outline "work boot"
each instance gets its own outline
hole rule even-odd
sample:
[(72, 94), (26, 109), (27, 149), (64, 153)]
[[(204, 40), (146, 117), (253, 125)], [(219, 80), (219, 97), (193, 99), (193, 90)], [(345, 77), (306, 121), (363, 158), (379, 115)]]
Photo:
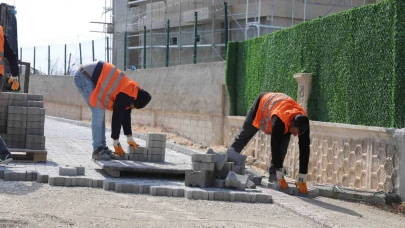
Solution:
[(268, 179), (269, 183), (277, 183), (277, 178), (276, 173), (270, 173), (269, 176), (269, 181)]
[(92, 157), (94, 160), (98, 160), (107, 161), (111, 160), (110, 156), (109, 156), (104, 148), (101, 147), (99, 148), (93, 152)]
[(107, 147), (105, 147), (103, 148), (108, 156), (113, 160), (120, 160), (120, 156), (119, 156), (116, 154), (111, 150)]
[(13, 160), (10, 152), (8, 151), (1, 153), (0, 156), (0, 164), (10, 162)]

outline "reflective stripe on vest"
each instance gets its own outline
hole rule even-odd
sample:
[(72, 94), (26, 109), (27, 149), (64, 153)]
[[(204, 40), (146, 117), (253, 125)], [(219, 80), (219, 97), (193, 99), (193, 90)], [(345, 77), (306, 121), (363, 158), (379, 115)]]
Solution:
[[(277, 102), (282, 101), (280, 100), (285, 100), (289, 98), (292, 99), (287, 95), (278, 93), (273, 95), (268, 99), (267, 99), (265, 104), (263, 105), (262, 114), (262, 119), (260, 123), (260, 129), (266, 132), (271, 132), (271, 129), (269, 129), (269, 123), (271, 120), (271, 110)], [(277, 96), (281, 96), (274, 100), (273, 99)], [(271, 100), (272, 102), (268, 107), (268, 105)]]
[[(100, 90), (98, 94), (97, 102), (96, 106), (97, 108), (101, 108), (102, 107), (101, 100), (102, 102), (102, 98), (108, 85), (116, 72), (116, 67), (113, 67), (109, 73), (108, 74), (107, 78), (106, 78), (101, 86)], [(103, 103), (104, 107), (108, 107), (108, 103), (110, 102), (110, 97), (111, 95), (115, 90), (117, 86), (120, 82), (123, 77), (124, 77), (124, 73), (121, 72), (114, 82), (112, 86), (107, 92)]]

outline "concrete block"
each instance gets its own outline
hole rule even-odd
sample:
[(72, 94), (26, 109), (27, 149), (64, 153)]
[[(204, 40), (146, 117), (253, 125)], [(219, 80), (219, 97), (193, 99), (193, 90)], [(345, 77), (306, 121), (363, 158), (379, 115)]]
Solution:
[(7, 141), (22, 142), (26, 142), (26, 135), (23, 134), (19, 135), (20, 134), (16, 134), (14, 135), (10, 135), (7, 137)]
[(214, 182), (213, 187), (218, 188), (225, 188), (225, 180), (221, 179), (215, 179)]
[[(45, 150), (45, 144), (37, 143), (26, 143), (24, 147), (24, 148), (28, 149), (37, 150)], [(23, 145), (22, 143), (21, 145)]]
[(27, 101), (26, 102), (26, 106), (29, 107), (33, 107), (44, 108), (44, 102), (42, 101), (33, 101), (29, 100)]
[(247, 188), (254, 189), (256, 188), (256, 185), (249, 179), (247, 184)]
[(48, 174), (44, 174), (38, 173), (37, 176), (37, 182), (40, 183), (48, 183), (49, 177), (49, 175)]
[(8, 141), (7, 142), (7, 146), (10, 148), (18, 148), (22, 149), (26, 148), (26, 143), (24, 142)]
[(146, 135), (140, 134), (139, 133), (139, 138), (143, 140), (146, 140)]
[(44, 144), (45, 144), (45, 138), (46, 140), (45, 136), (33, 135), (26, 135), (26, 142), (29, 143)]
[(138, 146), (136, 150), (133, 150), (135, 149), (131, 146), (128, 146), (128, 150), (127, 150), (129, 154), (140, 154), (147, 155), (148, 153), (148, 148), (144, 147)]
[(192, 167), (193, 171), (214, 171), (215, 169), (215, 163), (198, 162), (192, 162)]
[(72, 177), (72, 186), (87, 187), (92, 187), (93, 185), (93, 179), (89, 178), (81, 177)]
[(74, 167), (59, 167), (59, 175), (62, 176), (77, 176), (77, 169)]
[(8, 127), (17, 128), (24, 128), (24, 130), (27, 126), (27, 122), (25, 121), (15, 121), (9, 120), (7, 121), (7, 125)]
[(166, 141), (166, 134), (151, 133), (147, 133), (146, 136), (146, 141), (150, 141), (148, 140), (155, 141)]
[(23, 114), (9, 114), (7, 117), (8, 120), (15, 121), (27, 121), (27, 116), (29, 115)]
[(4, 174), (4, 181), (26, 181), (26, 171), (19, 171), (5, 170), (3, 176)]
[(137, 193), (142, 194), (150, 194), (150, 192), (151, 186), (149, 185), (138, 185), (138, 190), (139, 192)]
[(249, 179), (251, 181), (256, 185), (261, 185), (262, 181), (262, 178), (264, 177), (260, 176), (261, 177), (257, 176), (250, 176)]
[(247, 157), (246, 155), (243, 155), (235, 151), (234, 148), (230, 147), (227, 152), (227, 161), (230, 162), (234, 162), (235, 166), (240, 166), (244, 165)]
[(28, 115), (27, 118), (27, 122), (44, 122), (45, 120), (45, 116), (43, 115)]
[(209, 187), (212, 186), (214, 178), (214, 174), (213, 171), (200, 171), (186, 170), (185, 173), (185, 186), (197, 186), (203, 188)]
[(228, 175), (229, 172), (233, 170), (234, 166), (234, 163), (232, 162), (226, 162), (222, 169), (218, 174), (219, 177), (223, 179), (225, 179)]
[(75, 167), (77, 171), (77, 175), (85, 175), (85, 167), (79, 166), (77, 167)]
[(25, 100), (9, 100), (9, 106), (27, 107), (25, 106), (27, 106), (27, 101)]
[(232, 171), (230, 171), (227, 176), (225, 182), (225, 186), (228, 187), (232, 187), (236, 188), (240, 190), (245, 190), (247, 186), (248, 180), (249, 177), (246, 175), (239, 175)]
[(121, 193), (137, 193), (138, 191), (138, 185), (131, 183), (119, 182), (115, 184), (115, 191)]
[(209, 200), (209, 192), (205, 190), (201, 189), (193, 188), (187, 188), (185, 191), (185, 196), (187, 199), (200, 200)]
[(43, 129), (45, 124), (44, 122), (34, 122), (28, 121), (27, 124), (27, 128), (38, 128)]
[(37, 173), (38, 175), (37, 171), (29, 170), (27, 171), (26, 172), (26, 180), (29, 181), (36, 181), (37, 179)]
[(215, 163), (216, 161), (216, 155), (214, 154), (195, 154), (191, 155), (192, 162), (198, 162)]
[(166, 146), (166, 141), (161, 141), (151, 140), (147, 140), (146, 143), (146, 147), (149, 148), (165, 148)]
[(129, 154), (128, 159), (128, 160), (137, 161), (148, 161), (148, 155), (138, 154)]
[(66, 177), (58, 176), (50, 176), (48, 180), (48, 184), (52, 186), (65, 186), (65, 181)]
[(147, 161), (150, 162), (164, 162), (165, 155), (164, 157), (164, 155), (160, 155), (148, 154), (148, 158)]
[(154, 196), (163, 196), (172, 197), (173, 195), (173, 189), (171, 187), (163, 186), (151, 186), (150, 190), (150, 194)]
[(0, 118), (0, 126), (7, 126), (8, 121), (7, 118), (7, 114), (4, 118)]
[(235, 165), (232, 171), (233, 171), (238, 174), (243, 175), (245, 175), (245, 164), (242, 164), (244, 165), (238, 166)]
[(0, 95), (0, 99), (3, 100), (8, 100), (10, 96), (10, 92), (1, 92)]
[(252, 195), (251, 193), (243, 192), (231, 192), (230, 195), (230, 201), (233, 202), (241, 202), (250, 203), (251, 201)]
[(230, 193), (232, 192), (228, 191), (213, 191), (209, 192), (209, 200), (218, 201), (230, 201)]
[(15, 134), (13, 135), (22, 135), (26, 134), (26, 130), (25, 128), (9, 127), (8, 125), (7, 130), (7, 134), (11, 135)]
[(7, 107), (8, 105), (8, 100), (6, 100), (0, 99), (0, 107)]
[(110, 190), (114, 190), (115, 192), (115, 181), (109, 180), (104, 180), (103, 183), (103, 187), (101, 187), (105, 190), (109, 191)]
[(27, 100), (32, 101), (43, 101), (43, 95), (37, 94), (27, 94)]
[(44, 128), (27, 128), (26, 130), (26, 134), (29, 135), (44, 135)]
[(221, 171), (224, 165), (226, 164), (227, 160), (227, 154), (223, 153), (216, 153), (211, 149), (209, 149), (206, 154), (209, 155), (207, 154), (212, 154), (216, 155), (216, 163), (215, 167), (217, 171)]
[(10, 92), (9, 95), (9, 100), (11, 100), (26, 101), (28, 98), (28, 94), (26, 93), (20, 93)]
[(166, 148), (171, 149), (172, 149), (172, 148), (174, 144), (175, 143), (170, 142), (166, 142)]
[(0, 126), (0, 132), (2, 133), (6, 133), (7, 131), (7, 127), (5, 126)]
[(100, 179), (96, 178), (98, 179), (93, 179), (92, 182), (93, 182), (92, 185), (93, 188), (103, 188), (103, 179)]
[(172, 187), (172, 191), (173, 197), (184, 197), (185, 193), (185, 189), (181, 187)]
[(150, 155), (164, 155), (165, 153), (165, 148), (148, 148), (147, 152), (149, 156)]
[(28, 107), (27, 110), (27, 114), (30, 115), (45, 115), (45, 109), (43, 108), (32, 107)]
[(272, 203), (272, 196), (268, 194), (262, 193), (256, 193), (254, 198), (254, 202), (253, 200), (252, 198), (252, 203)]

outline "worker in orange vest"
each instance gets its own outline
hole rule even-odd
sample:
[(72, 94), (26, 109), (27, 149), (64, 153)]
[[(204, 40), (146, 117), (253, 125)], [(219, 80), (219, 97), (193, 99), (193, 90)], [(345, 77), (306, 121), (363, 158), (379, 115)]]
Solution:
[[(3, 91), (3, 88), (5, 80), (5, 62), (4, 58), (6, 58), (9, 64), (11, 73), (12, 75), (7, 83), (12, 83), (11, 88), (13, 90), (17, 90), (19, 87), (18, 77), (19, 73), (18, 61), (17, 56), (10, 46), (10, 45), (4, 32), (2, 26), (0, 26), (0, 91)], [(6, 144), (0, 136), (0, 163), (4, 163), (12, 161), (12, 157)]]
[[(144, 108), (151, 100), (151, 95), (146, 91), (140, 88), (136, 82), (132, 80), (112, 64), (101, 61), (80, 66), (74, 77), (75, 84), (79, 92), (92, 111), (92, 121), (91, 125), (92, 129), (93, 149), (93, 153), (92, 158), (96, 160), (104, 160), (117, 159), (125, 153), (119, 141), (119, 136), (122, 125), (124, 133), (127, 137), (127, 143), (136, 150), (138, 145), (134, 140), (132, 136), (131, 121), (131, 110), (135, 108), (140, 109)], [(112, 111), (111, 136), (113, 140), (114, 153), (106, 146), (105, 131), (105, 109)]]
[(266, 92), (259, 95), (256, 99), (245, 119), (243, 126), (238, 136), (236, 136), (231, 146), (236, 152), (240, 153), (250, 140), (260, 129), (266, 134), (271, 135), (271, 152), (272, 158), (269, 170), (269, 181), (272, 182), (277, 179), (279, 184), (282, 189), (287, 189), (288, 185), (284, 178), (284, 171), (283, 164), (287, 151), (291, 135), (298, 136), (299, 140), (299, 149), (300, 153), (299, 160), (299, 173), (296, 185), (302, 193), (307, 193), (306, 177), (308, 166), (310, 151), (310, 137), (309, 120), (304, 109), (295, 101), (290, 97), (282, 93), (276, 93)]

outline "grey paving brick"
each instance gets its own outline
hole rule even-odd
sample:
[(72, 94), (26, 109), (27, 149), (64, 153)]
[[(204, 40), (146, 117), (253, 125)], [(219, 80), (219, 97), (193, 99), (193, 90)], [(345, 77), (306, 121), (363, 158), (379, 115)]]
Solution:
[(192, 157), (191, 158), (192, 162), (202, 162), (215, 163), (216, 161), (216, 155), (212, 154), (194, 154), (190, 156)]
[(37, 182), (40, 183), (48, 183), (49, 178), (49, 174), (43, 173), (38, 173), (37, 176)]
[(225, 186), (228, 187), (232, 187), (236, 188), (240, 190), (245, 190), (247, 186), (249, 176), (247, 175), (239, 175), (232, 171), (230, 171), (225, 181)]
[(29, 181), (36, 181), (37, 179), (37, 173), (38, 175), (37, 171), (29, 170), (27, 170), (26, 173), (26, 180)]
[(43, 95), (37, 94), (27, 94), (27, 100), (32, 101), (43, 101)]
[(93, 180), (91, 178), (81, 177), (72, 177), (72, 186), (87, 187), (92, 187), (93, 185)]
[(24, 149), (26, 148), (26, 144), (27, 143), (23, 142), (7, 141), (7, 145), (9, 148), (13, 148)]
[(15, 134), (19, 135), (23, 135), (26, 134), (26, 130), (25, 128), (9, 127), (8, 125), (7, 130), (7, 134), (11, 135)]
[(152, 162), (164, 162), (165, 155), (164, 157), (164, 155), (160, 155), (148, 154), (148, 158), (147, 161)]
[(44, 122), (35, 122), (27, 121), (27, 128), (38, 128), (43, 129), (45, 125), (44, 126)]
[(249, 203), (251, 202), (252, 194), (253, 193), (241, 192), (231, 192), (230, 195), (230, 201), (233, 202), (242, 202)]
[(170, 142), (166, 142), (166, 148), (171, 149), (172, 149), (172, 148), (174, 144), (175, 143)]
[(26, 181), (26, 171), (17, 171), (8, 170), (4, 171), (4, 181)]
[(26, 142), (29, 143), (45, 144), (45, 138), (46, 140), (45, 136), (33, 135), (26, 135)]
[(172, 197), (173, 195), (173, 189), (171, 187), (165, 186), (151, 186), (150, 190), (150, 194), (154, 196), (163, 196)]
[(8, 114), (7, 118), (10, 122), (10, 120), (13, 121), (27, 121), (27, 115), (25, 114)]
[(1, 92), (0, 95), (0, 99), (3, 100), (8, 100), (10, 96), (10, 92)]
[(29, 107), (33, 107), (44, 108), (44, 102), (42, 101), (33, 101), (29, 100), (27, 101), (26, 102), (26, 106)]
[(128, 160), (137, 161), (146, 161), (148, 160), (148, 156), (147, 155), (137, 154), (129, 154)]
[(115, 184), (115, 191), (119, 193), (137, 193), (138, 191), (138, 185), (131, 183), (119, 182)]
[(173, 197), (184, 197), (185, 191), (185, 189), (181, 187), (172, 187), (173, 191)]
[(140, 134), (139, 133), (139, 138), (143, 140), (146, 140), (146, 135)]
[(24, 148), (28, 149), (37, 150), (45, 150), (45, 144), (39, 143), (26, 143)]
[(215, 179), (213, 183), (213, 187), (218, 188), (225, 188), (225, 180), (221, 179)]
[(227, 151), (226, 153), (227, 155), (227, 161), (230, 162), (234, 162), (235, 166), (240, 166), (244, 165), (246, 160), (247, 156), (241, 154), (235, 151), (234, 148), (230, 147)]
[(17, 121), (9, 120), (7, 121), (7, 125), (8, 127), (17, 128), (24, 128), (24, 130), (27, 126), (27, 122), (25, 121)]
[(26, 134), (29, 135), (44, 135), (44, 128), (27, 128), (26, 130)]
[(218, 190), (214, 191), (210, 191), (209, 194), (209, 200), (216, 201), (230, 201), (230, 191), (225, 191)]
[(185, 173), (185, 186), (192, 186), (204, 188), (209, 187), (213, 185), (214, 175), (213, 171), (200, 171), (186, 170)]
[(254, 201), (252, 197), (252, 203), (272, 203), (272, 196), (268, 194), (262, 193), (255, 193)]
[(214, 171), (215, 169), (215, 163), (211, 162), (210, 163), (204, 162), (192, 162), (192, 169), (195, 171)]
[(85, 175), (85, 167), (80, 166), (76, 166), (78, 167), (75, 167), (77, 171), (77, 175)]
[(142, 194), (150, 194), (150, 192), (151, 186), (149, 185), (140, 184), (139, 186), (138, 184), (138, 190), (139, 192), (137, 193)]
[(256, 185), (261, 185), (262, 181), (262, 178), (264, 177), (260, 176), (261, 177), (257, 176), (250, 176), (249, 179), (251, 181)]
[(7, 126), (8, 120), (7, 121), (7, 116), (4, 118), (0, 118), (0, 126)]
[(138, 146), (136, 150), (133, 150), (135, 149), (131, 146), (128, 146), (128, 150), (127, 150), (129, 154), (138, 154), (147, 155), (148, 153), (148, 148), (144, 147)]
[(27, 115), (27, 122), (44, 122), (45, 120), (45, 115)]
[(166, 141), (161, 141), (151, 140), (147, 140), (146, 143), (146, 147), (149, 148), (166, 148)]
[(4, 174), (5, 170), (3, 169), (1, 169), (0, 172), (0, 179), (4, 179)]
[(150, 155), (164, 155), (165, 153), (165, 148), (148, 148), (147, 152), (149, 156)]
[(72, 181), (74, 177), (69, 177), (65, 176), (65, 181), (64, 186), (68, 187), (72, 187), (73, 185), (72, 186)]
[(103, 179), (100, 179), (96, 178), (98, 179), (93, 179), (93, 183), (92, 187), (95, 188), (103, 188)]
[(166, 141), (166, 134), (151, 133), (147, 133), (146, 136), (146, 141), (152, 140), (155, 141)]
[(186, 188), (185, 191), (185, 196), (187, 199), (200, 200), (209, 200), (209, 192), (205, 190), (196, 188)]
[(26, 107), (27, 105), (27, 101), (25, 100), (9, 100), (9, 107), (12, 106), (22, 107)]
[(234, 163), (232, 162), (226, 162), (221, 171), (219, 173), (218, 171), (218, 176), (223, 179), (225, 179), (228, 175), (229, 172), (233, 170), (234, 166)]
[(224, 165), (226, 164), (227, 160), (227, 154), (225, 153), (217, 153), (215, 152), (210, 148), (207, 152), (206, 154), (212, 154), (216, 155), (216, 164), (215, 166), (217, 171), (221, 171)]
[(9, 94), (9, 100), (13, 100), (26, 101), (28, 98), (28, 94), (26, 93), (18, 93), (12, 92), (10, 93)]
[(74, 167), (59, 167), (59, 175), (62, 176), (77, 176), (77, 169)]
[(28, 115), (45, 115), (45, 109), (43, 108), (31, 107), (29, 107), (27, 108), (28, 112), (27, 111)]
[(26, 142), (26, 135), (24, 134), (18, 135), (20, 134), (16, 134), (14, 135), (9, 135), (7, 139), (7, 140), (11, 141), (20, 142)]
[(58, 176), (50, 176), (48, 180), (48, 184), (52, 186), (65, 186), (65, 181), (66, 177)]
[(240, 165), (242, 166), (234, 166), (232, 171), (233, 171), (238, 174), (243, 175), (245, 175), (245, 164)]
[(8, 106), (8, 98), (7, 100), (3, 99), (0, 99), (0, 106), (4, 107)]
[(117, 182), (110, 180), (104, 180), (103, 183), (103, 189), (108, 191), (111, 190), (115, 191), (115, 183)]

